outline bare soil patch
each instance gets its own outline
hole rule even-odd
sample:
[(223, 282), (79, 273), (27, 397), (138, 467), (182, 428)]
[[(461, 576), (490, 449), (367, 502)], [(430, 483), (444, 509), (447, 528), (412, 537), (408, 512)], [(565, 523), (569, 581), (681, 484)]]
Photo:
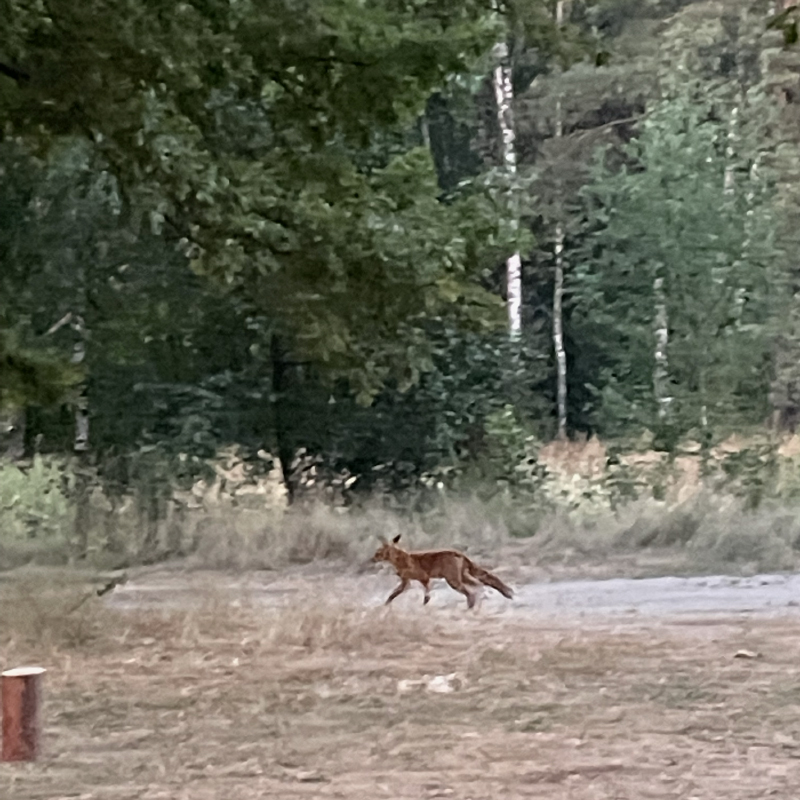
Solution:
[[(312, 573), (237, 576), (209, 573), (170, 576), (175, 604), (157, 602), (157, 591), (135, 581), (81, 607), (80, 637), (3, 633), (2, 667), (33, 661), (47, 667), (44, 757), (34, 765), (0, 765), (0, 797), (18, 800), (107, 800), (305, 798), (553, 798), (573, 800), (667, 798), (796, 798), (800, 777), (800, 615), (790, 605), (777, 614), (652, 615), (547, 613), (489, 596), (478, 613), (468, 613), (461, 598), (440, 589), (424, 609), (421, 594), (409, 592), (388, 610), (377, 605), (394, 583), (389, 577), (350, 575), (331, 581), (321, 569)], [(50, 625), (41, 613), (32, 624)]]

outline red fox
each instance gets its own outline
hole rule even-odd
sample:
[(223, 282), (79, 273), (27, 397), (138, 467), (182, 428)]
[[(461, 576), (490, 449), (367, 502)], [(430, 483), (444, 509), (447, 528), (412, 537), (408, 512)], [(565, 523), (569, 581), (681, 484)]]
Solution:
[(396, 545), (401, 537), (397, 535), (390, 543), (382, 539), (383, 544), (375, 553), (372, 562), (386, 561), (392, 564), (401, 579), (400, 585), (391, 593), (386, 602), (387, 605), (408, 588), (410, 581), (415, 580), (421, 583), (425, 592), (423, 604), (427, 604), (430, 599), (430, 581), (434, 578), (444, 578), (452, 588), (466, 596), (469, 609), (473, 608), (476, 599), (475, 592), (468, 587), (477, 587), (482, 583), (495, 589), (509, 599), (513, 597), (513, 591), (497, 577), (472, 561), (466, 555), (454, 550), (447, 550), (412, 552), (405, 551)]

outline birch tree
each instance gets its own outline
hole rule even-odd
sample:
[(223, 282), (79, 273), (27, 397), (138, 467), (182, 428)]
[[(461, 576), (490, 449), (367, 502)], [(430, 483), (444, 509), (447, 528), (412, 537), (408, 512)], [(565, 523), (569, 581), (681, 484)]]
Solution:
[[(513, 231), (517, 230), (519, 223), (518, 193), (514, 185), (517, 167), (513, 110), (513, 93), (511, 67), (508, 45), (503, 41), (495, 45), (493, 53), (496, 61), (493, 77), (493, 84), (498, 120), (501, 136), (502, 162), (509, 181), (511, 202), (509, 210)], [(507, 310), (509, 334), (512, 340), (519, 338), (521, 330), (522, 286), (522, 269), (520, 252), (517, 250), (506, 259)]]
[(667, 301), (664, 287), (663, 266), (659, 265), (656, 269), (656, 276), (653, 282), (653, 293), (655, 304), (654, 326), (655, 342), (653, 378), (653, 389), (658, 412), (658, 418), (662, 423), (666, 421), (668, 417), (671, 400), (669, 384), (669, 360), (668, 356), (669, 334), (669, 323)]
[[(563, 322), (564, 268), (563, 256), (564, 244), (564, 232), (563, 223), (560, 218), (556, 223), (554, 248), (555, 264), (553, 307), (553, 340), (557, 373), (557, 434), (559, 439), (565, 439), (567, 434), (567, 370), (566, 353), (564, 345)], [(563, 136), (562, 99), (558, 97), (556, 101), (555, 138), (559, 141)], [(557, 27), (562, 27), (564, 19), (564, 0), (556, 0), (555, 19)]]

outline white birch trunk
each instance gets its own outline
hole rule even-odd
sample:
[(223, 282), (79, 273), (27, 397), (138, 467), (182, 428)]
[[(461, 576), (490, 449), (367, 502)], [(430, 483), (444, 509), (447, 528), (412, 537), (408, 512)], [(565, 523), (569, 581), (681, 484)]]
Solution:
[(728, 140), (726, 148), (726, 165), (724, 174), (723, 191), (725, 195), (732, 195), (734, 192), (735, 184), (734, 173), (739, 109), (735, 106), (731, 112), (728, 133)]
[[(558, 427), (557, 434), (559, 439), (566, 439), (567, 433), (567, 367), (563, 333), (563, 299), (564, 271), (563, 264), (564, 232), (562, 222), (556, 223), (555, 238), (555, 265), (553, 311), (553, 340), (557, 371), (557, 407)], [(562, 105), (559, 97), (556, 103), (555, 132), (556, 139), (563, 138), (563, 126)], [(555, 21), (558, 26), (563, 25), (564, 11), (564, 0), (557, 0), (555, 12)]]
[(556, 227), (554, 292), (553, 307), (553, 338), (557, 369), (557, 403), (558, 425), (558, 438), (564, 440), (567, 434), (567, 367), (563, 333), (563, 288), (564, 280), (563, 259), (564, 237), (562, 224), (558, 223)]
[(655, 332), (655, 362), (653, 378), (654, 392), (658, 409), (658, 416), (660, 420), (665, 420), (668, 415), (672, 398), (669, 394), (669, 379), (668, 346), (669, 340), (667, 303), (663, 277), (657, 276), (654, 281), (655, 315), (654, 324)]
[(430, 152), (431, 147), (429, 127), (427, 116), (424, 110), (420, 121), (421, 133), (424, 147)]
[[(505, 42), (495, 44), (494, 53), (497, 64), (493, 74), (493, 84), (502, 143), (502, 159), (507, 174), (512, 178), (516, 173), (517, 166), (513, 114), (513, 93), (508, 48)], [(510, 338), (517, 339), (521, 332), (521, 315), (522, 295), (521, 272), (521, 257), (519, 252), (515, 252), (506, 261), (507, 305)], [(514, 228), (518, 226), (518, 208), (516, 200), (516, 191), (512, 189), (511, 215)]]

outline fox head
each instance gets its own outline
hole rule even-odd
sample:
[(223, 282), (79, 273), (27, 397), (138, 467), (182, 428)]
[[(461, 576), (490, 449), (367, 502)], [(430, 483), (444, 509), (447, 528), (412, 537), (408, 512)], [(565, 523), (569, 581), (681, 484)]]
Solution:
[(372, 558), (372, 562), (387, 561), (391, 561), (393, 552), (397, 549), (396, 546), (400, 539), (400, 535), (399, 534), (393, 538), (391, 543), (381, 537), (382, 546), (375, 552)]

